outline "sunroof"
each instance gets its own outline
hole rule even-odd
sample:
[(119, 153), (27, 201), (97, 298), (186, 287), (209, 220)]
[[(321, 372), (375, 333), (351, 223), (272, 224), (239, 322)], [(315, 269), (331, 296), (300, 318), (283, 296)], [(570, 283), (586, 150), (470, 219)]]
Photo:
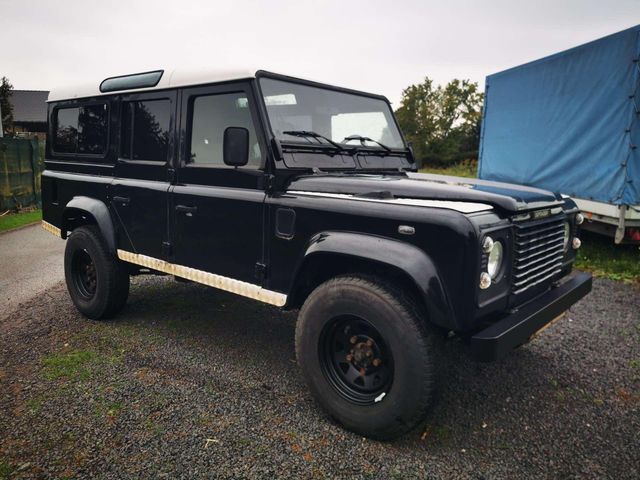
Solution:
[(109, 92), (141, 88), (148, 88), (156, 86), (160, 80), (163, 74), (163, 70), (154, 71), (108, 78), (102, 81), (100, 85), (100, 91), (104, 93)]

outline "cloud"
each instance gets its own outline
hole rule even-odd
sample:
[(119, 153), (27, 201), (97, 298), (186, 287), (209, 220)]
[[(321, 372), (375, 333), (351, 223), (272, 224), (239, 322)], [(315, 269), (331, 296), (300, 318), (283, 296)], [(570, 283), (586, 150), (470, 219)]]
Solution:
[(90, 0), (57, 2), (0, 1), (0, 37), (3, 47), (0, 57), (0, 75), (8, 76), (16, 88), (50, 89), (55, 86), (99, 81), (106, 76), (150, 69), (179, 67), (215, 69), (246, 67), (262, 68), (387, 95), (394, 102), (398, 103), (402, 89), (427, 75), (442, 83), (456, 77), (468, 78), (482, 83), (486, 75), (632, 26), (637, 9), (637, 2), (624, 0), (605, 2), (590, 0), (519, 2), (499, 0), (480, 2), (470, 0), (428, 1), (337, 1), (275, 0), (262, 2), (249, 0), (160, 2), (156, 1), (101, 2)]

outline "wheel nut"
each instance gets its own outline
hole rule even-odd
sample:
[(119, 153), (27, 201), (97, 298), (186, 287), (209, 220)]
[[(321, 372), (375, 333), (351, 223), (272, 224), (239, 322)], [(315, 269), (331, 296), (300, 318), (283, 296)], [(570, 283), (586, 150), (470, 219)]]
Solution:
[(372, 363), (373, 365), (373, 366), (377, 367), (381, 365), (382, 363), (383, 362), (379, 359), (378, 358), (374, 359)]
[(373, 341), (372, 339), (368, 339), (366, 342), (366, 344), (368, 347), (372, 347), (373, 345)]
[(357, 336), (352, 336), (350, 339), (350, 343), (352, 344), (356, 344), (357, 340)]
[(361, 376), (365, 376), (366, 371), (365, 368), (360, 368), (359, 372)]
[(348, 362), (352, 362), (353, 358), (354, 357), (350, 354), (349, 353), (346, 357), (346, 361)]
[(370, 357), (374, 354), (370, 351), (367, 351), (366, 354), (367, 357)]

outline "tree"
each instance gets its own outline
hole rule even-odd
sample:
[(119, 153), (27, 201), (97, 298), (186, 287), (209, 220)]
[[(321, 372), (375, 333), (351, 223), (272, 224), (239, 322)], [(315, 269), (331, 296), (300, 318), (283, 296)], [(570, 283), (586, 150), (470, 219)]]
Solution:
[(412, 142), (416, 158), (423, 162), (444, 164), (476, 156), (478, 150), (483, 93), (479, 92), (477, 83), (466, 80), (455, 79), (444, 86), (435, 86), (430, 78), (426, 77), (423, 83), (410, 86), (403, 91), (401, 105), (396, 112), (399, 123), (408, 141)]
[(7, 78), (3, 76), (0, 85), (0, 111), (2, 115), (1, 124), (5, 132), (13, 127), (13, 108), (10, 99), (13, 87)]

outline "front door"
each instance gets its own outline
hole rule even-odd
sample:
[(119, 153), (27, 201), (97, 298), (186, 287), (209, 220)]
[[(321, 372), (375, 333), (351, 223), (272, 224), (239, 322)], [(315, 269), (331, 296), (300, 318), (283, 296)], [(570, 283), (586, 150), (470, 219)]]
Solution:
[(172, 161), (174, 147), (173, 143), (176, 112), (176, 93), (173, 91), (136, 94), (121, 96), (119, 122), (119, 152), (116, 167), (116, 174), (110, 189), (111, 206), (120, 225), (118, 229), (118, 248), (124, 250), (160, 259), (165, 257), (162, 246), (168, 239), (168, 191), (170, 186), (168, 168)]
[[(181, 110), (181, 155), (176, 182), (171, 195), (171, 212), (174, 218), (173, 243), (174, 263), (259, 286), (262, 282), (257, 264), (263, 262), (263, 220), (265, 193), (263, 186), (263, 167), (266, 150), (262, 136), (258, 135), (255, 101), (248, 82), (222, 86), (189, 88), (182, 91)], [(235, 168), (225, 165), (223, 159), (223, 134), (227, 127), (243, 127), (249, 129), (250, 139), (249, 163), (245, 166)]]

